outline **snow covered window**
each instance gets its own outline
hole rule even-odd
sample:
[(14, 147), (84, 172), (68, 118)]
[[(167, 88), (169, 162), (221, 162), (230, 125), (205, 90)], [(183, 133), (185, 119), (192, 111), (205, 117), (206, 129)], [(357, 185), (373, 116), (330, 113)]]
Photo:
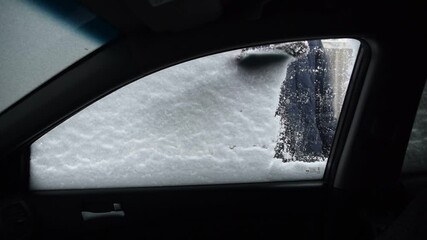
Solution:
[(413, 126), (405, 157), (403, 165), (403, 172), (408, 173), (418, 173), (427, 171), (427, 124), (427, 83), (424, 88), (417, 112), (417, 114)]
[(32, 189), (37, 190), (191, 185), (308, 180), (322, 179), (326, 163), (329, 156), (338, 118), (360, 43), (352, 39), (329, 39), (276, 44), (240, 49), (200, 58), (168, 68), (141, 79), (122, 88), (91, 105), (52, 130), (32, 144), (30, 172)]

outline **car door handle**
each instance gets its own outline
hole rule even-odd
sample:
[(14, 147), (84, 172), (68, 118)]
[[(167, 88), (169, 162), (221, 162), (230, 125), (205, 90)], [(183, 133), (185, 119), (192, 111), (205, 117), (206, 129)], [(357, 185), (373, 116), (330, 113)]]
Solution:
[(81, 214), (84, 221), (95, 220), (93, 219), (110, 218), (121, 218), (125, 216), (125, 212), (121, 209), (121, 205), (117, 203), (114, 203), (113, 205), (113, 209), (115, 210), (109, 211), (100, 212), (86, 211), (81, 211)]

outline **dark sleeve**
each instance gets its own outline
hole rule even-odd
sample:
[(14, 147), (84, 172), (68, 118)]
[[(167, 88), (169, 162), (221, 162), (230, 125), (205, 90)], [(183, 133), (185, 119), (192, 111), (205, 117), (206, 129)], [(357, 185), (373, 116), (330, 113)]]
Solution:
[(316, 114), (317, 124), (322, 142), (322, 154), (326, 157), (329, 155), (337, 123), (337, 121), (334, 115), (334, 107), (333, 103), (334, 99), (334, 96), (331, 79), (331, 73), (330, 64), (322, 44), (319, 39), (316, 48), (316, 93)]

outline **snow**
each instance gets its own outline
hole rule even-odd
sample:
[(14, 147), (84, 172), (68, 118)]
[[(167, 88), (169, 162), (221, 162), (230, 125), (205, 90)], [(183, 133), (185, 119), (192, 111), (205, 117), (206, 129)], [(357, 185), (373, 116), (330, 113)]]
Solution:
[(424, 157), (427, 156), (427, 84), (425, 84), (421, 99), (419, 105), (411, 134), (406, 152), (405, 159), (403, 165), (403, 172), (422, 172), (427, 170), (427, 159)]
[(291, 58), (277, 58), (265, 65), (246, 67), (239, 65), (236, 59), (241, 51), (232, 51), (194, 60), (160, 71), (128, 85), (93, 104), (66, 121), (33, 143), (31, 157), (31, 188), (35, 190), (52, 189), (69, 189), (188, 185), (285, 181), (319, 179), (323, 177), (326, 161), (309, 163), (303, 162), (292, 162), (284, 163), (274, 157), (274, 147), (278, 138), (280, 126), (280, 118), (274, 116), (279, 101), (280, 87), (285, 77), (286, 67)]

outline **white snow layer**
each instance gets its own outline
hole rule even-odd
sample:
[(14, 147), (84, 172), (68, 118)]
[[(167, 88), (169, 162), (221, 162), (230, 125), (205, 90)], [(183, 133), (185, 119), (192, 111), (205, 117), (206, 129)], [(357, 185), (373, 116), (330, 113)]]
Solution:
[(312, 163), (296, 162), (283, 163), (280, 159), (273, 158), (280, 127), (279, 117), (274, 117), (279, 100), (280, 86), (285, 77), (286, 65), (290, 62), (286, 58), (267, 65), (250, 68), (241, 67), (235, 60), (240, 51), (232, 51), (194, 60), (161, 71), (139, 80), (115, 92), (86, 108), (36, 141), (32, 146), (31, 163), (31, 188), (35, 190), (46, 189), (67, 189), (188, 185), (322, 179), (326, 162), (316, 162)]

